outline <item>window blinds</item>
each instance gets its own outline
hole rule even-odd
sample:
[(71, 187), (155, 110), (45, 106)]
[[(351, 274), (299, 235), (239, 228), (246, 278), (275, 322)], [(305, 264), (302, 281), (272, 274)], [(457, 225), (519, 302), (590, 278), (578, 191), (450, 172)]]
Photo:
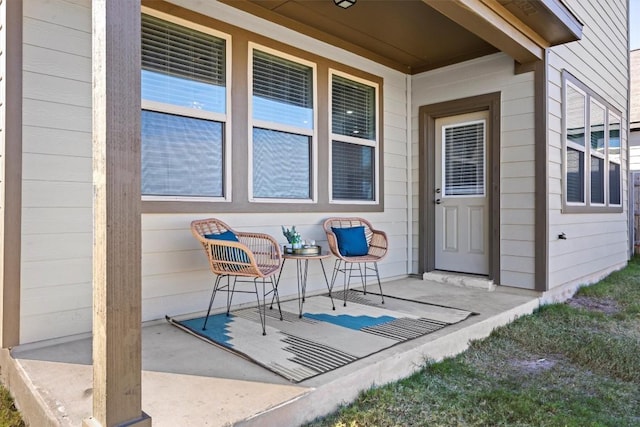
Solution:
[(366, 139), (371, 140), (375, 140), (375, 135), (376, 131), (375, 124), (376, 117), (375, 110), (375, 88), (370, 86), (347, 79), (337, 75), (333, 75), (332, 82), (332, 131), (336, 134)]
[(253, 96), (264, 98), (300, 107), (313, 108), (312, 85), (312, 68), (286, 59), (254, 49), (253, 62)]
[(225, 86), (226, 78), (225, 71), (226, 44), (224, 39), (220, 38), (147, 15), (142, 14), (142, 69), (157, 72), (163, 74), (220, 86)]
[(617, 163), (609, 162), (609, 203), (613, 205), (621, 205), (621, 165)]
[(603, 159), (597, 157), (591, 156), (591, 167), (590, 171), (591, 177), (591, 203), (598, 204), (605, 204), (604, 187), (604, 179), (605, 175), (604, 166), (605, 164)]
[(445, 196), (466, 195), (484, 195), (484, 190), (485, 134), (485, 122), (467, 124), (444, 127), (445, 183)]
[(332, 198), (338, 200), (354, 200), (369, 201), (374, 200), (375, 183), (374, 172), (374, 148), (364, 145), (344, 143), (336, 141), (332, 142)]
[(141, 165), (142, 173), (142, 194), (164, 196), (223, 197), (223, 123), (181, 116), (142, 110), (142, 139)]
[(311, 199), (311, 187), (310, 189), (312, 167), (311, 163), (310, 140), (308, 136), (276, 131), (267, 129), (253, 128), (253, 196), (258, 198)]
[(566, 167), (566, 180), (567, 202), (573, 202), (584, 203), (584, 180), (585, 176), (584, 159), (584, 153), (572, 148), (567, 148), (566, 157), (567, 162)]

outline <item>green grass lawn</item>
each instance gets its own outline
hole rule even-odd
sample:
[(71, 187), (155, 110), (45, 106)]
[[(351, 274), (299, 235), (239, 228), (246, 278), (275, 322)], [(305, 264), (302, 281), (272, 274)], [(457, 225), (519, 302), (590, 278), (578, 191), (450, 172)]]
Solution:
[(403, 380), (366, 391), (352, 404), (341, 408), (335, 413), (308, 425), (314, 427), (401, 426), (640, 426), (640, 259), (634, 258), (624, 270), (615, 273), (594, 286), (582, 289), (567, 303), (544, 306), (531, 315), (520, 318), (511, 324), (497, 329), (486, 339), (474, 342), (464, 353), (437, 363), (428, 363), (418, 372)]

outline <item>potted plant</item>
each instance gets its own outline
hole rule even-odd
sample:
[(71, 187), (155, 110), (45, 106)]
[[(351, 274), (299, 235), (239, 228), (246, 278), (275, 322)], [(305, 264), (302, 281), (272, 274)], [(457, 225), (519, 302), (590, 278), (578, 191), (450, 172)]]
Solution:
[(296, 231), (294, 224), (291, 229), (281, 226), (283, 234), (287, 239), (288, 243), (291, 244), (292, 249), (298, 249), (302, 247), (302, 239), (300, 233)]

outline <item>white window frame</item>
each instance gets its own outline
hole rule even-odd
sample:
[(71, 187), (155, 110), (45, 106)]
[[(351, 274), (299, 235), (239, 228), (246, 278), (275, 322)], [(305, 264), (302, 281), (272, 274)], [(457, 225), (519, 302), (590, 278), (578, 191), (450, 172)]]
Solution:
[[(380, 164), (379, 154), (380, 116), (379, 100), (380, 90), (379, 84), (335, 69), (329, 68), (328, 92), (329, 91), (328, 105), (329, 149), (328, 153), (329, 157), (328, 174), (329, 204), (369, 205), (379, 204), (380, 192), (379, 178)], [(332, 91), (334, 75), (360, 83), (374, 88), (375, 98), (374, 102), (375, 106), (375, 140), (370, 140), (347, 136), (340, 134), (333, 133), (333, 124), (332, 114), (333, 96)], [(375, 188), (373, 200), (337, 199), (333, 199), (333, 145), (334, 141), (372, 147), (374, 148), (374, 184)]]
[[(248, 97), (247, 101), (248, 117), (247, 135), (248, 147), (248, 193), (249, 201), (253, 203), (291, 203), (300, 204), (317, 203), (318, 187), (318, 149), (317, 144), (318, 136), (318, 100), (317, 93), (318, 81), (317, 64), (313, 62), (249, 41), (248, 46), (247, 68), (248, 76)], [(269, 121), (253, 119), (253, 56), (255, 49), (308, 67), (312, 68), (313, 118), (313, 125), (312, 129), (298, 127)], [(253, 197), (253, 131), (256, 127), (265, 129), (306, 136), (310, 137), (311, 145), (311, 160), (310, 187), (311, 197), (307, 199), (269, 198)]]
[(142, 5), (141, 9), (142, 13), (188, 28), (202, 32), (225, 40), (225, 74), (226, 78), (225, 87), (225, 114), (211, 112), (141, 99), (141, 109), (156, 112), (218, 122), (223, 123), (223, 142), (222, 146), (223, 152), (223, 197), (172, 196), (142, 195), (142, 201), (175, 201), (232, 202), (231, 193), (231, 178), (232, 174), (231, 149), (232, 145), (231, 136), (231, 98), (232, 76), (231, 71), (232, 67), (232, 40), (230, 35), (150, 8)]

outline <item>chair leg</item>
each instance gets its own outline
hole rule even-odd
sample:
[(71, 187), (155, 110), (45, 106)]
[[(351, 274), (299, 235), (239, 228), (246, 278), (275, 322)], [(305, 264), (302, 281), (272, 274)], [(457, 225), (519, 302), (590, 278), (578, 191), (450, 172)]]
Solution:
[[(284, 268), (284, 265), (286, 261), (286, 259), (283, 259), (283, 261), (279, 271), (277, 280), (275, 281), (275, 285), (274, 290), (279, 284), (281, 275)], [(276, 295), (275, 291), (274, 294), (272, 296), (270, 306), (269, 308), (272, 309), (273, 307), (273, 302)], [(273, 284), (273, 276), (271, 276), (271, 280)]]
[(230, 314), (230, 308), (232, 303), (233, 293), (234, 295), (236, 285), (237, 277), (234, 277), (233, 286), (230, 292), (229, 289), (229, 276), (227, 276), (227, 308), (226, 315), (229, 316)]
[(363, 288), (363, 294), (366, 295), (367, 293), (367, 285), (366, 281), (367, 273), (366, 261), (364, 267), (364, 272), (365, 274), (363, 276), (362, 266), (359, 262), (358, 264), (359, 272), (360, 272), (360, 276), (362, 280)]
[[(343, 306), (346, 307), (347, 303), (347, 295), (350, 284), (351, 274), (352, 265), (351, 264), (345, 261), (344, 264), (343, 271), (342, 269), (343, 275)], [(349, 266), (349, 275), (347, 279), (347, 276), (347, 266)]]
[(380, 293), (382, 300), (382, 304), (384, 304), (384, 297), (380, 280), (379, 273), (378, 269), (377, 262), (375, 262), (373, 263), (380, 291)]
[(210, 301), (202, 330), (206, 330), (206, 327), (214, 299), (218, 289), (220, 281), (221, 280), (223, 276), (216, 276), (215, 283), (214, 281), (214, 286), (210, 300)]
[(340, 265), (341, 260), (337, 259), (336, 259), (334, 263), (334, 267), (333, 269), (330, 287), (329, 291), (330, 295), (333, 291), (333, 288), (339, 271)]
[(266, 335), (266, 320), (265, 318), (266, 314), (265, 309), (266, 303), (265, 305), (264, 298), (266, 297), (265, 292), (265, 281), (263, 277), (262, 281), (263, 293), (262, 291), (263, 299), (263, 304), (260, 303), (260, 295), (258, 290), (257, 277), (254, 281), (254, 285), (257, 301), (258, 306), (257, 306), (260, 319), (262, 328), (262, 332), (263, 336)]
[(324, 276), (325, 282), (327, 285), (329, 293), (329, 296), (331, 300), (332, 304), (332, 309), (335, 310), (335, 306), (331, 291), (332, 290), (329, 286), (329, 281), (328, 283), (326, 272), (322, 259), (319, 259), (322, 270)]
[(273, 298), (275, 297), (277, 304), (278, 310), (280, 315), (280, 319), (282, 322), (283, 318), (279, 297), (278, 288), (277, 290), (278, 282), (274, 281), (274, 277), (272, 276), (271, 275), (270, 280), (273, 294), (272, 299), (271, 306), (273, 303)]

